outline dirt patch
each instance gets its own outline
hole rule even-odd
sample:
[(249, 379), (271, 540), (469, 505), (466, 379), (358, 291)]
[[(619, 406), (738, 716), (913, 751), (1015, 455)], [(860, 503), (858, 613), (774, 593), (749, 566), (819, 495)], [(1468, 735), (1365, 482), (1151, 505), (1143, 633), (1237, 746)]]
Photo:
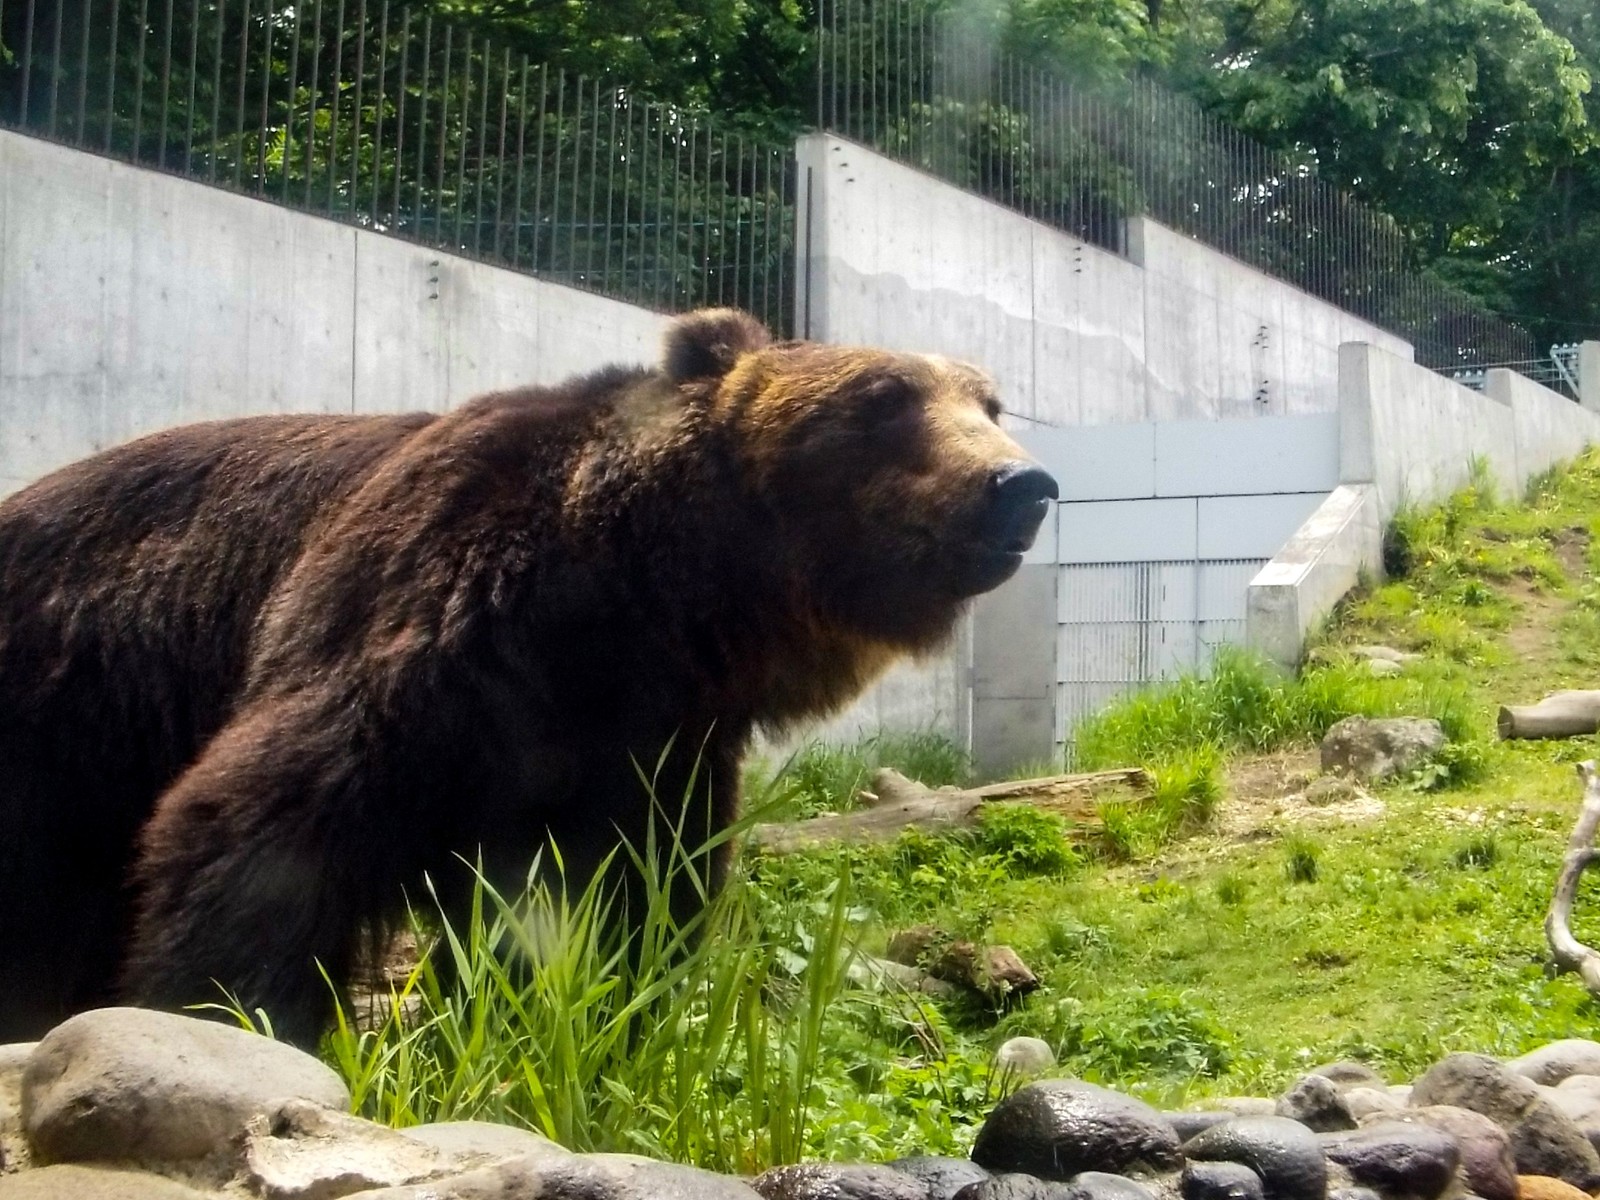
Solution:
[(1384, 803), (1354, 782), (1321, 776), (1318, 750), (1309, 746), (1233, 760), (1225, 767), (1226, 794), (1213, 823), (1215, 831), (1227, 841), (1254, 841), (1289, 826), (1344, 825), (1378, 819), (1385, 813)]
[(1547, 538), (1570, 583), (1578, 585), (1584, 582), (1589, 575), (1588, 552), (1591, 540), (1589, 530), (1583, 526), (1572, 526), (1552, 532)]
[(1517, 605), (1517, 614), (1505, 635), (1505, 645), (1516, 659), (1525, 663), (1543, 663), (1555, 653), (1560, 618), (1567, 606), (1566, 601), (1546, 590), (1542, 590), (1521, 579), (1514, 579), (1505, 584), (1505, 591)]

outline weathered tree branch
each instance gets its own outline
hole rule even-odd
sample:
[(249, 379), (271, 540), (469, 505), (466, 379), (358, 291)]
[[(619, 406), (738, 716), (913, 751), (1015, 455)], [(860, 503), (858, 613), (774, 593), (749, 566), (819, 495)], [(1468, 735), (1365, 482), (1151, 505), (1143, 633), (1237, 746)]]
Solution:
[(1583, 871), (1600, 858), (1594, 846), (1596, 833), (1600, 828), (1600, 771), (1593, 760), (1584, 760), (1576, 768), (1584, 783), (1584, 793), (1577, 822), (1571, 836), (1545, 924), (1545, 932), (1557, 965), (1561, 970), (1578, 972), (1590, 994), (1600, 998), (1600, 953), (1578, 941), (1571, 931), (1570, 920), (1578, 884)]
[(892, 839), (908, 828), (945, 829), (970, 826), (976, 822), (978, 811), (985, 803), (1000, 801), (1021, 802), (1076, 818), (1091, 817), (1098, 794), (1119, 786), (1147, 792), (1152, 779), (1143, 768), (1128, 768), (1084, 774), (1055, 776), (996, 784), (970, 789), (931, 789), (887, 768), (875, 773), (870, 788), (860, 794), (864, 808), (850, 813), (824, 815), (799, 822), (757, 825), (749, 832), (748, 845), (766, 853), (790, 853), (836, 842), (869, 843)]
[(1561, 738), (1590, 734), (1600, 731), (1600, 690), (1566, 690), (1552, 693), (1534, 705), (1500, 707), (1497, 718), (1498, 735), (1502, 740), (1521, 739)]

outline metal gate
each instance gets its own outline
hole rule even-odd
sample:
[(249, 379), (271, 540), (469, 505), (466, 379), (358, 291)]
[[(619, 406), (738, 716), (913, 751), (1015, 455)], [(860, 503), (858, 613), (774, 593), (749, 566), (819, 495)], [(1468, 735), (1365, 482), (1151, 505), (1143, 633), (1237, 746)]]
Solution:
[(1068, 747), (1075, 724), (1119, 697), (1147, 684), (1187, 673), (1206, 673), (1216, 646), (1244, 643), (1247, 585), (1266, 558), (1065, 565), (1059, 568), (1057, 671), (1054, 742)]

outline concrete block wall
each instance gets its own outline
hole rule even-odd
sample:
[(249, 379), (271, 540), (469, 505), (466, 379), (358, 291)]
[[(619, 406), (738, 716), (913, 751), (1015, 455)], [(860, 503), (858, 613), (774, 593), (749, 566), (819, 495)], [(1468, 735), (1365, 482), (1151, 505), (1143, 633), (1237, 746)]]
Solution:
[(281, 411), (334, 412), (439, 410), (484, 390), (524, 383), (550, 383), (607, 362), (654, 360), (668, 317), (243, 196), (0, 130), (0, 495), (77, 458), (140, 434), (181, 422)]
[(1331, 412), (1337, 405), (1336, 364), (1340, 342), (1363, 339), (1409, 359), (1409, 343), (1146, 218), (1128, 221), (1129, 258), (1112, 254), (831, 134), (800, 138), (797, 299), (804, 334), (813, 338), (950, 354), (981, 364), (994, 375), (1014, 421), (1050, 427)]

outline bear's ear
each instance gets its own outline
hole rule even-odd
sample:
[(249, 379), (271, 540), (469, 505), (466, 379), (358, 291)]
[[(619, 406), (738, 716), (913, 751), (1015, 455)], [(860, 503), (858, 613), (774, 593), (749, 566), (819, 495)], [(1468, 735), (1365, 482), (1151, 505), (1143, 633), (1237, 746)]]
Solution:
[(675, 386), (698, 380), (719, 379), (729, 371), (741, 355), (768, 346), (772, 340), (770, 333), (752, 317), (738, 309), (716, 308), (690, 313), (678, 319), (669, 329), (664, 340), (663, 371)]

